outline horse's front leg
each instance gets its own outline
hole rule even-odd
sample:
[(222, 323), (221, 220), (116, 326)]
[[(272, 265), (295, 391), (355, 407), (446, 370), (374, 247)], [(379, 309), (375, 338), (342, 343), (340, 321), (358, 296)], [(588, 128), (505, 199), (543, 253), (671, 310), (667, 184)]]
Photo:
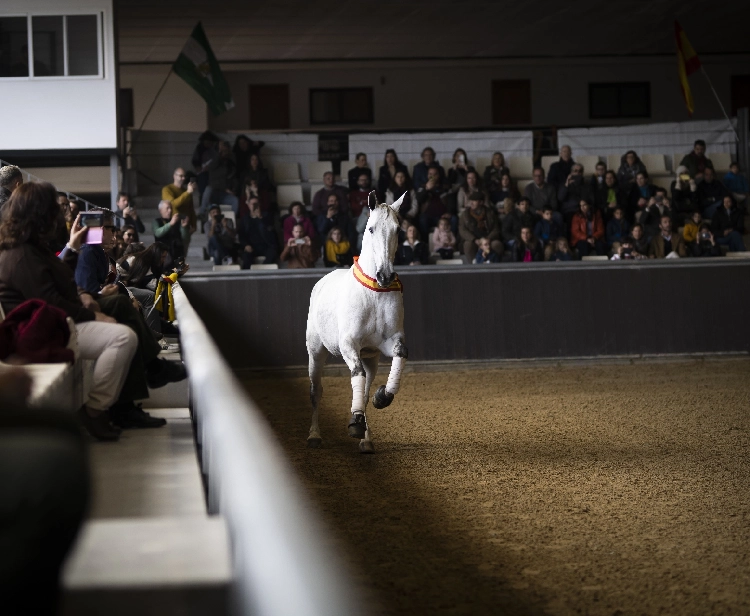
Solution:
[[(372, 383), (377, 373), (379, 361), (379, 353), (373, 357), (365, 358), (362, 360), (366, 373), (365, 398), (365, 407), (366, 407), (369, 394)], [(364, 438), (360, 441), (359, 446), (360, 452), (369, 454), (374, 453), (374, 447), (372, 441), (372, 432), (368, 421), (366, 423), (366, 429)]]
[(399, 390), (401, 377), (408, 354), (408, 350), (404, 343), (403, 333), (398, 333), (386, 341), (381, 347), (381, 351), (387, 356), (392, 356), (392, 362), (388, 377), (387, 384), (379, 387), (372, 399), (373, 405), (376, 409), (381, 409), (390, 405), (395, 395)]
[(350, 370), (351, 374), (352, 397), (351, 412), (351, 416), (347, 427), (349, 435), (353, 438), (363, 439), (367, 428), (365, 414), (365, 399), (366, 377), (365, 369), (360, 356), (360, 349), (355, 346), (351, 341), (345, 341), (340, 344), (341, 353), (343, 358)]

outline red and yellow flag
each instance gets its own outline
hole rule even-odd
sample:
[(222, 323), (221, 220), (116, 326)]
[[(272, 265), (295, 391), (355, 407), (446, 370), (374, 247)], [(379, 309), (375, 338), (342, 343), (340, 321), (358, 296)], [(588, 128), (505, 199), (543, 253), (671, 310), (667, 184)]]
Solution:
[(678, 22), (675, 20), (675, 36), (677, 49), (678, 65), (678, 72), (682, 93), (690, 116), (692, 116), (694, 109), (692, 94), (688, 82), (688, 77), (701, 68), (700, 61), (696, 53)]

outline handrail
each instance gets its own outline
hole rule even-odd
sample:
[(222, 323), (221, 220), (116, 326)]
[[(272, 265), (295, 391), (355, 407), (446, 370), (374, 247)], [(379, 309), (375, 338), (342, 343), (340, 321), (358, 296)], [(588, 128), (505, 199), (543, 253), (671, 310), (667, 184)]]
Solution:
[(208, 476), (209, 512), (221, 514), (226, 518), (232, 542), (234, 575), (233, 614), (271, 616), (286, 614), (317, 616), (347, 616), (358, 612), (349, 580), (338, 561), (324, 545), (322, 528), (314, 515), (261, 413), (237, 381), (178, 283), (172, 289), (181, 336), (181, 346), (189, 377), (193, 417), (197, 424), (197, 436), (202, 448), (202, 470)]

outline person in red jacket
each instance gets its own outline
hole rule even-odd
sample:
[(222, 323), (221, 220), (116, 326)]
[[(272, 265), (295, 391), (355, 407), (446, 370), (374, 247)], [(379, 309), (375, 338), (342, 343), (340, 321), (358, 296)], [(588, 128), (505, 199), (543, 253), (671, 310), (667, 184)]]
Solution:
[(604, 242), (605, 230), (601, 213), (593, 208), (586, 200), (581, 200), (579, 204), (579, 210), (573, 217), (571, 221), (571, 246), (575, 247), (580, 257), (587, 256), (591, 254), (604, 255), (606, 251)]

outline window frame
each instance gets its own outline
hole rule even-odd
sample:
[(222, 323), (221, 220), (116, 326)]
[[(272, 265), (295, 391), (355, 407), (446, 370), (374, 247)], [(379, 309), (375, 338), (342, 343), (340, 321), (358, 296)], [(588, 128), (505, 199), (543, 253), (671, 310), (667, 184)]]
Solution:
[[(354, 87), (314, 87), (309, 88), (309, 122), (311, 126), (354, 126), (371, 125), (375, 123), (374, 94), (374, 88), (371, 86), (356, 86)], [(315, 93), (322, 92), (342, 92), (344, 91), (368, 91), (370, 98), (370, 112), (369, 119), (363, 122), (329, 121), (320, 122), (314, 120), (313, 113), (313, 97)]]
[[(636, 81), (631, 82), (588, 82), (588, 91), (589, 107), (588, 111), (589, 119), (596, 120), (638, 119), (648, 119), (652, 117), (651, 85), (650, 81)], [(621, 96), (621, 90), (623, 86), (645, 86), (647, 91), (647, 106), (646, 115), (623, 114), (620, 106)], [(593, 105), (594, 91), (597, 87), (606, 87), (617, 87), (618, 115), (594, 115)]]
[[(64, 14), (60, 11), (54, 12), (47, 11), (5, 14), (0, 15), (1, 18), (25, 17), (27, 21), (27, 42), (29, 66), (27, 76), (18, 76), (0, 77), (0, 81), (40, 81), (105, 79), (104, 60), (104, 36), (103, 23), (104, 13), (100, 10), (83, 9), (77, 10), (73, 9), (69, 10), (65, 9)], [(33, 23), (33, 22), (33, 17), (62, 17), (63, 21), (63, 75), (39, 76), (34, 75)], [(89, 75), (68, 75), (69, 68), (68, 63), (68, 38), (67, 17), (72, 16), (91, 16), (96, 17), (97, 31), (97, 49), (98, 73)]]

